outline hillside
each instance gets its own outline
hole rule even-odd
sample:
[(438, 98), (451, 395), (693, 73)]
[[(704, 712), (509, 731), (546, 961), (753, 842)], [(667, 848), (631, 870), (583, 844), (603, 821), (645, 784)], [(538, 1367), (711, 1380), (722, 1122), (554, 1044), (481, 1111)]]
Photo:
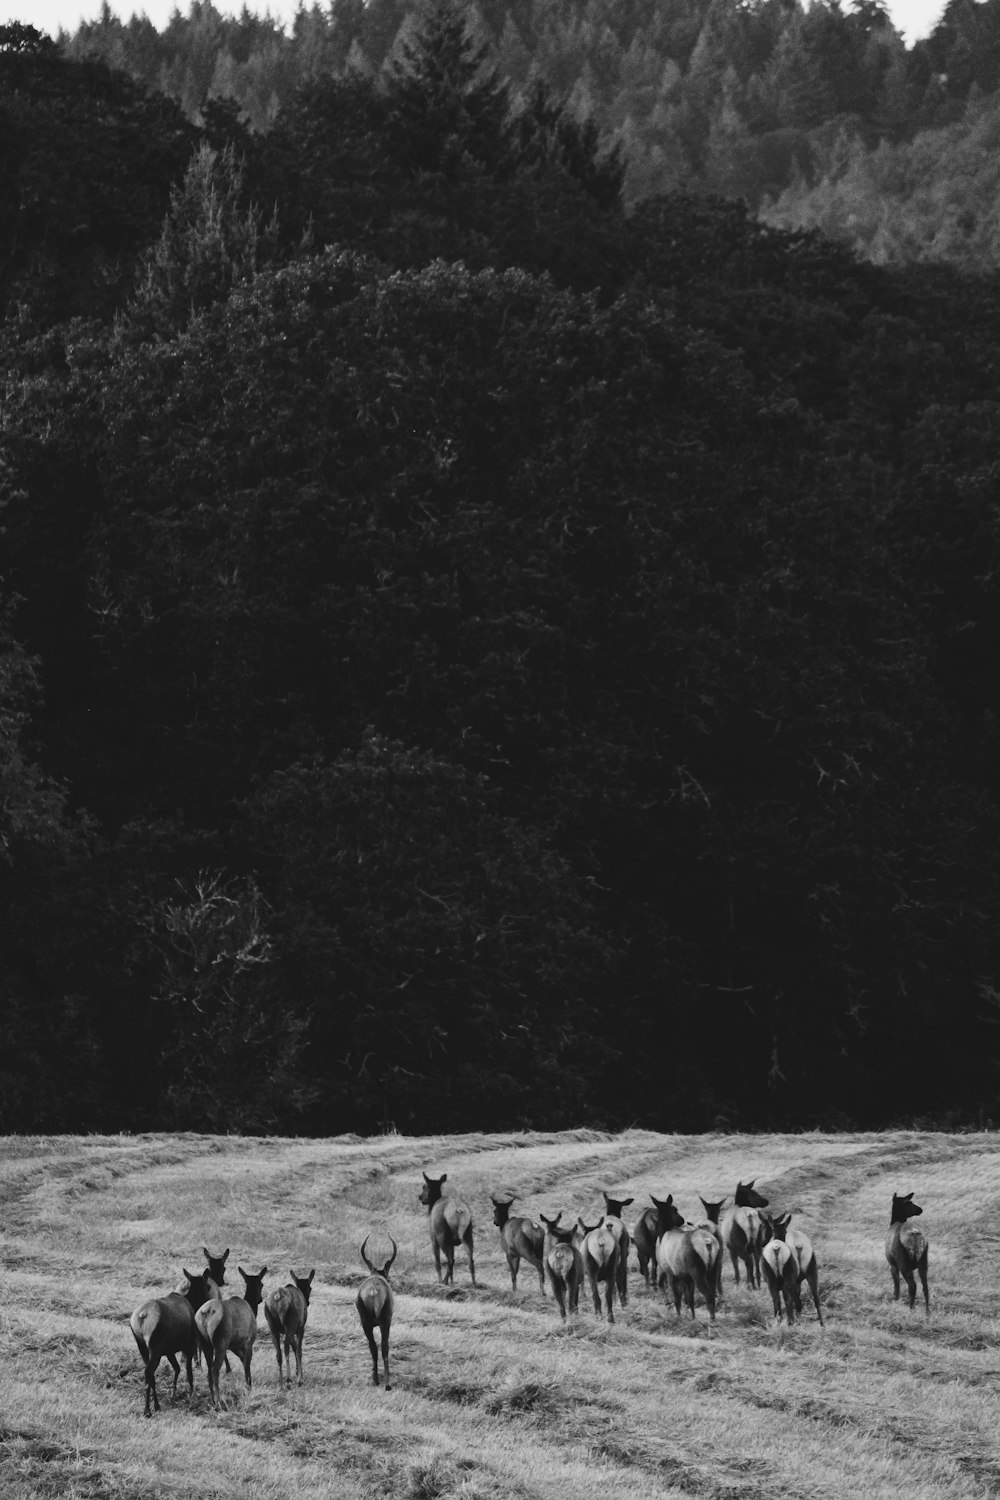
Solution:
[[(570, 1131), (566, 1133), (280, 1140), (200, 1136), (14, 1137), (0, 1141), (0, 1258), (4, 1271), (0, 1400), (0, 1484), (6, 1499), (158, 1500), (190, 1494), (263, 1500), (293, 1491), (306, 1500), (370, 1496), (551, 1497), (760, 1497), (969, 1500), (995, 1492), (1000, 1476), (994, 1423), (1000, 1308), (993, 1269), (999, 1139), (996, 1135), (668, 1136)], [(773, 1326), (767, 1294), (734, 1287), (729, 1265), (718, 1323), (679, 1321), (631, 1270), (631, 1304), (608, 1329), (582, 1298), (579, 1316), (564, 1329), (530, 1273), (512, 1294), (489, 1210), (490, 1192), (515, 1191), (525, 1212), (592, 1212), (604, 1187), (636, 1194), (630, 1222), (649, 1193), (671, 1191), (689, 1213), (751, 1176), (775, 1207), (790, 1208), (817, 1245), (825, 1329), (809, 1313), (791, 1329)], [(143, 1421), (141, 1371), (126, 1321), (134, 1304), (200, 1266), (202, 1244), (251, 1270), (268, 1264), (267, 1287), (316, 1267), (302, 1387), (280, 1394), (267, 1330), (257, 1342), (253, 1392), (244, 1396), (240, 1372), (223, 1378), (225, 1409), (213, 1415), (201, 1371), (190, 1410), (186, 1398)], [(375, 1389), (352, 1298), (363, 1273), (356, 1249), (371, 1227), (399, 1240), (392, 1347), (394, 1390)], [(436, 1285), (418, 1192), (421, 1169), (443, 1173), (472, 1200), (477, 1229), (478, 1289), (462, 1264), (450, 1292)], [(891, 1192), (915, 1190), (930, 1241), (931, 1317), (894, 1305), (881, 1247)]]
[[(876, 261), (944, 260), (985, 270), (997, 264), (997, 187), (992, 162), (1000, 66), (999, 0), (948, 0), (932, 33), (908, 48), (880, 0), (751, 0), (469, 0), (461, 8), (473, 33), (515, 95), (540, 75), (579, 118), (590, 116), (627, 161), (626, 196), (631, 203), (678, 188), (741, 198), (776, 222), (835, 233)], [(287, 33), (268, 17), (227, 15), (198, 0), (159, 32), (142, 16), (125, 23), (109, 11), (61, 40), (68, 57), (100, 59), (178, 101), (192, 121), (227, 100), (255, 132), (268, 132), (288, 111), (297, 89), (330, 78), (376, 77), (403, 55), (421, 10), (409, 0), (342, 1), (302, 8)]]
[(1000, 602), (996, 479), (1000, 462), (1000, 314), (992, 278), (939, 266), (871, 266), (822, 236), (762, 226), (741, 203), (677, 191), (625, 208), (621, 155), (540, 82), (517, 99), (489, 69), (460, 9), (438, 0), (385, 74), (316, 77), (260, 137), (219, 100), (196, 125), (173, 103), (96, 60), (74, 60), (27, 27), (0, 36), (0, 325), (5, 377), (0, 423), (0, 1129), (21, 1132), (166, 1128), (299, 1134), (638, 1125), (659, 1130), (990, 1126), (996, 1106), (1000, 992)]

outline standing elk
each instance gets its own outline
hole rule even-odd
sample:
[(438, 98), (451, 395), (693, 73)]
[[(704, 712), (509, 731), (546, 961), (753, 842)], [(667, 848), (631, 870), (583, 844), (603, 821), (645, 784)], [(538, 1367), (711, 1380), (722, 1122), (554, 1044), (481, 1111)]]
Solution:
[(186, 1289), (144, 1301), (131, 1315), (129, 1324), (145, 1369), (145, 1417), (151, 1417), (151, 1400), (156, 1411), (161, 1410), (155, 1383), (156, 1371), (162, 1358), (166, 1358), (174, 1371), (172, 1396), (176, 1397), (179, 1374), (178, 1353), (185, 1359), (189, 1399), (193, 1394), (192, 1360), (197, 1342), (195, 1313), (208, 1298), (219, 1298), (218, 1288), (205, 1272), (193, 1275), (185, 1269)]
[(196, 1311), (195, 1320), (199, 1341), (205, 1355), (211, 1401), (216, 1409), (219, 1405), (219, 1372), (225, 1359), (228, 1370), (227, 1352), (231, 1349), (243, 1363), (247, 1391), (252, 1388), (251, 1367), (252, 1354), (257, 1332), (257, 1315), (263, 1295), (263, 1280), (267, 1270), (266, 1265), (256, 1274), (248, 1274), (239, 1266), (238, 1271), (245, 1284), (244, 1297), (235, 1296), (224, 1299), (209, 1299)]
[(647, 1208), (640, 1216), (633, 1228), (632, 1241), (635, 1245), (640, 1273), (647, 1285), (656, 1285), (656, 1242), (658, 1231), (658, 1216), (656, 1208)]
[(586, 1224), (582, 1217), (577, 1221), (583, 1234), (579, 1249), (583, 1269), (590, 1285), (596, 1316), (601, 1316), (599, 1286), (602, 1282), (605, 1287), (606, 1316), (609, 1323), (615, 1323), (613, 1304), (616, 1289), (619, 1258), (619, 1240), (610, 1221), (600, 1219), (592, 1226)]
[(269, 1294), (264, 1304), (265, 1317), (275, 1348), (279, 1374), (279, 1387), (284, 1385), (282, 1361), (282, 1342), (284, 1346), (285, 1364), (289, 1387), (291, 1383), (291, 1357), (294, 1350), (298, 1385), (303, 1384), (302, 1363), (302, 1347), (315, 1268), (306, 1277), (301, 1279), (292, 1271), (291, 1282)]
[(378, 1354), (374, 1333), (377, 1326), (380, 1332), (381, 1351), (386, 1391), (390, 1389), (389, 1338), (394, 1308), (394, 1296), (388, 1277), (398, 1250), (396, 1242), (389, 1236), (392, 1247), (392, 1255), (378, 1268), (369, 1258), (366, 1252), (370, 1234), (360, 1248), (361, 1257), (371, 1274), (360, 1284), (355, 1304), (371, 1352), (373, 1384), (377, 1387), (379, 1383)]
[(705, 1219), (696, 1227), (704, 1227), (716, 1238), (720, 1252), (716, 1262), (716, 1298), (718, 1304), (722, 1299), (723, 1240), (720, 1225), (720, 1216), (722, 1208), (726, 1201), (725, 1197), (717, 1202), (710, 1202), (699, 1196), (699, 1200), (705, 1213)]
[(915, 1306), (916, 1290), (914, 1271), (919, 1275), (925, 1303), (925, 1314), (929, 1315), (928, 1266), (928, 1241), (921, 1229), (905, 1221), (922, 1214), (923, 1210), (913, 1202), (913, 1192), (905, 1195), (893, 1194), (890, 1227), (885, 1240), (885, 1256), (890, 1268), (894, 1290), (894, 1300), (899, 1301), (901, 1275), (907, 1284), (910, 1310)]
[[(207, 1247), (202, 1247), (208, 1275), (218, 1288), (222, 1288), (225, 1284), (225, 1274), (226, 1264), (230, 1251), (229, 1247), (219, 1256), (213, 1256)], [(195, 1358), (196, 1365), (200, 1367), (202, 1356), (201, 1341), (196, 1339)], [(225, 1367), (227, 1374), (231, 1372), (227, 1353), (225, 1357)]]
[(705, 1300), (713, 1324), (716, 1316), (716, 1265), (720, 1250), (714, 1234), (704, 1227), (686, 1226), (670, 1195), (665, 1201), (652, 1200), (657, 1211), (659, 1232), (656, 1250), (657, 1284), (673, 1297), (676, 1314), (680, 1315), (682, 1294), (693, 1319), (695, 1315), (694, 1296), (696, 1289)]
[(510, 1217), (510, 1210), (516, 1199), (498, 1199), (490, 1195), (494, 1210), (494, 1224), (500, 1231), (501, 1242), (511, 1275), (512, 1289), (516, 1291), (518, 1270), (522, 1259), (535, 1268), (539, 1275), (540, 1289), (544, 1293), (545, 1286), (544, 1265), (544, 1230), (532, 1220), (524, 1216)]
[(769, 1223), (770, 1235), (762, 1250), (761, 1263), (766, 1284), (771, 1295), (775, 1319), (780, 1320), (782, 1299), (784, 1303), (786, 1319), (789, 1325), (794, 1323), (796, 1304), (800, 1304), (798, 1293), (798, 1262), (792, 1248), (785, 1239), (791, 1214), (773, 1216)]
[(207, 1247), (202, 1247), (206, 1265), (207, 1273), (218, 1287), (222, 1288), (225, 1284), (225, 1271), (230, 1249), (226, 1249), (221, 1256), (213, 1256)]
[(633, 1203), (633, 1198), (619, 1199), (610, 1197), (606, 1191), (602, 1190), (605, 1203), (606, 1218), (618, 1241), (618, 1254), (617, 1287), (620, 1305), (624, 1308), (628, 1302), (628, 1260), (631, 1238), (622, 1218), (622, 1210)]
[(754, 1180), (737, 1184), (733, 1206), (727, 1209), (720, 1222), (721, 1243), (729, 1252), (737, 1286), (740, 1282), (739, 1264), (742, 1259), (745, 1267), (747, 1282), (750, 1287), (760, 1287), (760, 1257), (762, 1246), (762, 1230), (759, 1209), (767, 1208), (769, 1200), (754, 1190)]
[(443, 1197), (443, 1186), (447, 1179), (447, 1173), (435, 1180), (423, 1172), (424, 1184), (418, 1199), (428, 1210), (432, 1248), (439, 1284), (442, 1280), (441, 1257), (443, 1250), (446, 1263), (445, 1284), (453, 1284), (455, 1248), (463, 1242), (466, 1246), (472, 1285), (476, 1285), (473, 1250), (473, 1226), (471, 1209), (465, 1201), (455, 1196)]
[(558, 1305), (561, 1318), (566, 1320), (567, 1306), (570, 1312), (577, 1313), (583, 1267), (580, 1253), (574, 1241), (575, 1226), (560, 1227), (561, 1212), (553, 1221), (540, 1214), (541, 1221), (546, 1230), (544, 1259), (546, 1274), (551, 1293)]

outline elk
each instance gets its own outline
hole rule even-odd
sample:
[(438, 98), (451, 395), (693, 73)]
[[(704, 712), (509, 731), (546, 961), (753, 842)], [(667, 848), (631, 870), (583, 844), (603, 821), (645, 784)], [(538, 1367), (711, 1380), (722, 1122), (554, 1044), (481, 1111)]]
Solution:
[(651, 1284), (655, 1285), (656, 1275), (656, 1242), (658, 1231), (658, 1215), (655, 1208), (648, 1208), (642, 1213), (633, 1228), (632, 1239), (636, 1249), (640, 1273), (647, 1285)]
[[(207, 1274), (219, 1289), (225, 1285), (225, 1269), (230, 1251), (229, 1247), (219, 1256), (213, 1256), (206, 1246), (202, 1248), (206, 1263)], [(200, 1340), (196, 1340), (195, 1357), (195, 1363), (200, 1367), (202, 1355), (202, 1349)], [(227, 1353), (225, 1357), (225, 1367), (227, 1374), (231, 1372)]]
[(823, 1319), (818, 1296), (818, 1268), (814, 1249), (808, 1236), (804, 1231), (797, 1229), (789, 1229), (786, 1235), (786, 1241), (794, 1254), (797, 1262), (796, 1297), (796, 1311), (801, 1317), (802, 1307), (801, 1284), (804, 1279), (809, 1286), (819, 1322), (823, 1327)]
[(220, 1288), (225, 1285), (225, 1269), (230, 1251), (229, 1247), (218, 1257), (212, 1255), (206, 1247), (202, 1247), (208, 1274), (216, 1286)]
[(428, 1208), (432, 1248), (439, 1284), (442, 1280), (441, 1255), (444, 1251), (446, 1263), (445, 1284), (454, 1284), (454, 1249), (463, 1242), (466, 1246), (472, 1285), (476, 1285), (473, 1251), (473, 1227), (471, 1210), (466, 1202), (457, 1196), (443, 1197), (443, 1185), (447, 1179), (447, 1173), (435, 1180), (423, 1172), (424, 1184), (419, 1195), (419, 1202)]
[(606, 1315), (608, 1323), (615, 1323), (613, 1303), (616, 1288), (619, 1258), (619, 1239), (610, 1220), (600, 1219), (593, 1225), (587, 1225), (582, 1217), (577, 1221), (583, 1237), (578, 1250), (590, 1286), (596, 1315), (600, 1317), (601, 1309), (599, 1286), (602, 1282), (605, 1287)]
[(796, 1304), (800, 1304), (798, 1293), (798, 1261), (791, 1246), (785, 1240), (791, 1214), (777, 1215), (770, 1222), (771, 1237), (763, 1247), (761, 1261), (764, 1277), (771, 1295), (775, 1319), (780, 1320), (782, 1299), (788, 1324), (794, 1323)]
[(396, 1242), (389, 1236), (392, 1247), (392, 1255), (378, 1268), (368, 1257), (366, 1252), (370, 1234), (360, 1248), (361, 1257), (371, 1274), (361, 1284), (357, 1293), (356, 1304), (362, 1327), (368, 1342), (372, 1359), (372, 1376), (375, 1387), (379, 1385), (378, 1355), (374, 1334), (376, 1327), (380, 1330), (381, 1351), (386, 1391), (390, 1389), (389, 1350), (389, 1337), (394, 1307), (394, 1296), (388, 1277), (398, 1249)]
[(913, 1192), (905, 1195), (893, 1194), (890, 1227), (885, 1240), (885, 1256), (890, 1268), (894, 1290), (894, 1300), (899, 1301), (901, 1275), (907, 1284), (910, 1310), (915, 1306), (916, 1290), (914, 1271), (919, 1275), (925, 1304), (925, 1314), (929, 1316), (928, 1265), (928, 1240), (920, 1229), (906, 1222), (924, 1211), (913, 1202)]
[(239, 1266), (238, 1271), (245, 1284), (244, 1295), (223, 1299), (216, 1298), (206, 1301), (194, 1315), (199, 1341), (204, 1352), (211, 1400), (215, 1409), (219, 1407), (219, 1372), (225, 1359), (228, 1370), (227, 1351), (232, 1350), (242, 1362), (247, 1390), (252, 1389), (251, 1364), (254, 1345), (258, 1329), (257, 1316), (263, 1294), (263, 1279), (268, 1269), (265, 1265), (257, 1274), (248, 1274)]
[(673, 1203), (672, 1194), (664, 1201), (653, 1198), (660, 1231), (656, 1248), (657, 1284), (673, 1297), (676, 1314), (680, 1315), (682, 1294), (690, 1311), (691, 1317), (695, 1318), (694, 1295), (696, 1289), (702, 1296), (708, 1307), (710, 1319), (714, 1324), (716, 1308), (716, 1264), (721, 1251), (713, 1233), (703, 1227), (688, 1227)]
[(522, 1216), (510, 1217), (510, 1210), (516, 1199), (498, 1199), (490, 1195), (494, 1210), (494, 1223), (500, 1231), (501, 1244), (511, 1273), (512, 1289), (516, 1291), (518, 1272), (522, 1258), (535, 1268), (539, 1274), (540, 1289), (544, 1294), (544, 1230), (529, 1218)]
[(546, 1228), (544, 1255), (546, 1275), (551, 1292), (557, 1303), (562, 1320), (567, 1318), (567, 1304), (570, 1312), (577, 1313), (579, 1295), (583, 1267), (579, 1250), (574, 1242), (575, 1226), (561, 1227), (559, 1223), (562, 1216), (560, 1212), (553, 1221), (540, 1214), (541, 1222)]
[(192, 1274), (185, 1269), (186, 1289), (170, 1293), (164, 1297), (149, 1299), (134, 1310), (129, 1324), (145, 1369), (145, 1417), (151, 1417), (151, 1400), (156, 1411), (161, 1410), (154, 1380), (161, 1358), (166, 1358), (174, 1371), (172, 1394), (175, 1398), (180, 1370), (176, 1356), (179, 1352), (185, 1360), (189, 1399), (193, 1394), (192, 1360), (197, 1342), (195, 1312), (207, 1299), (219, 1296), (218, 1289), (206, 1273)]
[(754, 1190), (754, 1179), (746, 1183), (738, 1182), (734, 1198), (734, 1205), (727, 1209), (720, 1222), (721, 1243), (729, 1251), (737, 1286), (740, 1282), (739, 1261), (744, 1261), (748, 1286), (760, 1287), (760, 1258), (762, 1237), (760, 1217), (756, 1210), (767, 1208), (769, 1200)]
[(283, 1386), (282, 1347), (283, 1342), (288, 1381), (291, 1386), (291, 1357), (294, 1350), (298, 1385), (303, 1384), (302, 1363), (302, 1346), (315, 1268), (306, 1277), (300, 1278), (291, 1270), (291, 1282), (269, 1294), (264, 1303), (265, 1318), (274, 1343), (279, 1373), (279, 1385)]
[(725, 1197), (717, 1202), (710, 1202), (699, 1196), (700, 1201), (706, 1217), (697, 1227), (703, 1227), (713, 1234), (718, 1243), (720, 1252), (716, 1262), (716, 1302), (722, 1301), (722, 1291), (723, 1245), (720, 1224), (720, 1215), (722, 1208), (726, 1201)]
[(606, 1219), (617, 1239), (619, 1248), (617, 1276), (617, 1288), (620, 1305), (626, 1308), (628, 1300), (628, 1258), (631, 1241), (628, 1231), (621, 1216), (623, 1209), (633, 1203), (633, 1198), (619, 1199), (610, 1197), (606, 1191), (602, 1190), (605, 1203)]

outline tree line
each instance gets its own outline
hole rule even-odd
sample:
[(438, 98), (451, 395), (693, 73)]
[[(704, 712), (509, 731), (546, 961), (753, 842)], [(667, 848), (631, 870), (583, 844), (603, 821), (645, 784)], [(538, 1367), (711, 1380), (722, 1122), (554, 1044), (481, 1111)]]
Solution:
[[(488, 48), (513, 94), (525, 94), (540, 76), (578, 118), (591, 117), (627, 160), (627, 202), (677, 189), (739, 197), (782, 227), (819, 227), (880, 262), (938, 259), (985, 270), (997, 262), (995, 143), (1000, 105), (1000, 0), (948, 0), (930, 34), (908, 47), (881, 0), (537, 0), (470, 0), (465, 12), (471, 37)], [(102, 60), (180, 102), (189, 119), (202, 122), (207, 105), (229, 100), (255, 132), (270, 130), (304, 79), (374, 77), (404, 55), (420, 15), (412, 0), (341, 0), (301, 7), (287, 31), (270, 16), (221, 14), (209, 0), (191, 0), (186, 16), (178, 9), (161, 32), (142, 15), (124, 22), (104, 2), (99, 18), (60, 38), (67, 57)]]
[(876, 267), (817, 235), (768, 228), (737, 202), (674, 191), (625, 207), (623, 156), (541, 82), (515, 97), (454, 5), (434, 0), (389, 70), (305, 81), (262, 136), (221, 103), (194, 124), (175, 103), (94, 60), (77, 61), (27, 27), (0, 30), (0, 331), (6, 368), (0, 446), (3, 545), (0, 674), (0, 1125), (7, 1129), (433, 1130), (639, 1124), (668, 1129), (983, 1121), (996, 1093), (998, 748), (996, 554), (1000, 318), (990, 279), (939, 266)]

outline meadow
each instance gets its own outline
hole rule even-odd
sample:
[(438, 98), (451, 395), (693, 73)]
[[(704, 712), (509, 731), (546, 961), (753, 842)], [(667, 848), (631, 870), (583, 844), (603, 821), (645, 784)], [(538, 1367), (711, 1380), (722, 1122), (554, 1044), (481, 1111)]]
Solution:
[[(183, 1496), (313, 1500), (364, 1497), (659, 1497), (745, 1500), (904, 1496), (916, 1500), (995, 1496), (1000, 1488), (1000, 1135), (923, 1133), (681, 1136), (579, 1132), (319, 1140), (175, 1135), (0, 1138), (0, 1494), (7, 1500), (179, 1500)], [(727, 1260), (722, 1307), (714, 1329), (701, 1305), (694, 1324), (645, 1287), (631, 1260), (629, 1304), (612, 1327), (594, 1317), (588, 1294), (565, 1327), (528, 1266), (512, 1292), (488, 1197), (517, 1193), (520, 1211), (598, 1216), (602, 1187), (636, 1197), (625, 1220), (670, 1191), (689, 1217), (748, 1178), (810, 1234), (817, 1249), (825, 1329), (808, 1306), (795, 1326), (774, 1325), (768, 1293), (735, 1286)], [(143, 1372), (127, 1323), (134, 1306), (203, 1266), (202, 1246), (230, 1251), (227, 1289), (242, 1288), (236, 1269), (268, 1268), (267, 1289), (316, 1267), (301, 1386), (279, 1392), (274, 1352), (262, 1318), (249, 1394), (238, 1362), (222, 1380), (223, 1410), (212, 1411), (203, 1370), (196, 1372), (194, 1399), (169, 1400), (168, 1366), (160, 1367), (161, 1415), (143, 1419)], [(375, 1389), (353, 1298), (365, 1272), (357, 1250), (369, 1229), (398, 1240), (392, 1390)], [(422, 1170), (447, 1177), (474, 1205), (477, 1289), (459, 1252), (453, 1289), (437, 1285), (419, 1190)], [(915, 1192), (930, 1245), (931, 1316), (894, 1302), (882, 1248), (892, 1191)]]

